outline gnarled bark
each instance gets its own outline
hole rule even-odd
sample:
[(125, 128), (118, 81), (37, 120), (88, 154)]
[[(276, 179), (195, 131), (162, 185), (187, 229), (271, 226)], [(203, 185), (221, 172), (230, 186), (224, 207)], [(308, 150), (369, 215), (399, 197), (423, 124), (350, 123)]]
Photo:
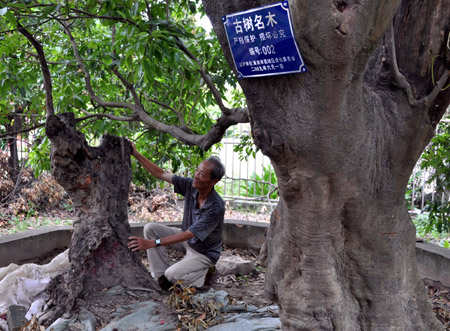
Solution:
[[(419, 156), (433, 135), (434, 127), (449, 104), (449, 91), (440, 93), (431, 83), (431, 62), (424, 58), (425, 50), (431, 49), (442, 56), (435, 66), (435, 76), (445, 83), (449, 64), (445, 60), (445, 44), (449, 29), (450, 6), (443, 7), (443, 2), (403, 2), (397, 11), (398, 1), (322, 1), (292, 0), (290, 4), (296, 38), (308, 69), (308, 73), (239, 80), (247, 99), (254, 141), (271, 160), (278, 178), (280, 202), (272, 219), (268, 239), (268, 270), (266, 276), (266, 293), (279, 302), (284, 330), (438, 330), (443, 328), (433, 314), (418, 273), (415, 251), (415, 230), (405, 206), (404, 195), (409, 176)], [(230, 1), (204, 0), (205, 9), (212, 22), (228, 61), (234, 67), (220, 16), (268, 4), (273, 1)], [(408, 85), (395, 86), (394, 61)], [(392, 36), (384, 35), (394, 18)], [(396, 45), (397, 58), (390, 47)], [(406, 91), (409, 84), (411, 94)]]
[(61, 310), (70, 311), (79, 299), (86, 301), (94, 294), (99, 293), (106, 288), (117, 286), (128, 287), (138, 286), (157, 290), (159, 288), (143, 265), (138, 254), (130, 251), (127, 247), (128, 238), (130, 234), (130, 226), (127, 220), (127, 210), (128, 192), (131, 179), (130, 144), (126, 139), (105, 134), (99, 147), (92, 147), (88, 145), (83, 135), (75, 129), (75, 122), (73, 113), (49, 116), (46, 125), (46, 133), (52, 143), (51, 152), (52, 173), (55, 178), (65, 189), (72, 199), (76, 212), (73, 235), (69, 253), (70, 265), (62, 276), (54, 280), (52, 287), (57, 289), (53, 295)]

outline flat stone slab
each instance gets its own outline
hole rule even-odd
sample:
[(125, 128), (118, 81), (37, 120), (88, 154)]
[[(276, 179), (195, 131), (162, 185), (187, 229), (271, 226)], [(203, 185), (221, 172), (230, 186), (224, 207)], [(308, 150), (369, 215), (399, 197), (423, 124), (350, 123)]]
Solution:
[(256, 270), (256, 266), (252, 261), (246, 260), (240, 257), (231, 255), (223, 255), (219, 260), (216, 265), (218, 275), (223, 276), (232, 274), (235, 275), (241, 274), (242, 275), (248, 274)]
[[(140, 303), (131, 305), (127, 307), (119, 307), (113, 315), (115, 315), (115, 319), (104, 328), (100, 331), (129, 330), (141, 331), (152, 330), (159, 331), (174, 330), (175, 328), (173, 325), (166, 323), (162, 317), (155, 313), (158, 305), (150, 301)], [(127, 312), (128, 309), (131, 312)]]
[[(274, 330), (281, 330), (281, 322), (279, 318), (279, 310), (277, 306), (271, 306), (260, 308), (251, 305), (247, 305), (243, 302), (238, 302), (232, 305), (228, 298), (228, 293), (224, 291), (215, 291), (212, 289), (207, 292), (197, 295), (190, 299), (198, 302), (204, 305), (211, 304), (217, 307), (221, 314), (215, 317), (216, 325), (210, 327), (208, 330), (221, 331), (233, 331), (240, 330), (251, 331)], [(152, 301), (147, 301), (128, 305), (119, 306), (110, 316), (113, 320), (100, 331), (123, 331), (127, 330), (140, 331), (165, 331), (178, 329), (170, 321), (166, 321), (167, 315), (162, 314), (160, 305)], [(63, 331), (75, 329), (81, 325), (85, 327), (81, 330), (94, 330), (95, 321), (87, 321), (87, 314), (73, 316), (69, 319), (60, 319), (46, 330)], [(184, 311), (179, 313), (184, 316)]]
[(19, 305), (11, 305), (8, 309), (7, 317), (7, 321), (9, 328), (10, 331), (19, 331), (23, 325), (27, 323), (28, 322), (25, 316), (27, 312), (27, 308), (23, 306)]

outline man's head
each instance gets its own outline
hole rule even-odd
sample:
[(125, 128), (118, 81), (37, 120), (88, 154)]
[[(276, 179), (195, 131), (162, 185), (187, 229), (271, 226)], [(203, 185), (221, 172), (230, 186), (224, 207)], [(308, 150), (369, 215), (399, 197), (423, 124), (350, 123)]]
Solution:
[(211, 157), (206, 160), (200, 163), (194, 175), (193, 187), (197, 189), (204, 189), (211, 188), (223, 177), (225, 173), (225, 169), (223, 165), (218, 157)]

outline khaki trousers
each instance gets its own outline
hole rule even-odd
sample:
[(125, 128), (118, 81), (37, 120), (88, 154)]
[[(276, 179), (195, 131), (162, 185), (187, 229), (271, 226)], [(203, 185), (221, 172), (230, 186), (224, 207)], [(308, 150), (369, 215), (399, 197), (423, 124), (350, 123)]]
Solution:
[[(196, 251), (190, 247), (186, 241), (170, 245), (170, 246), (178, 251), (182, 251), (186, 254), (182, 260), (172, 265), (170, 265), (166, 248), (162, 246), (153, 248), (147, 249), (147, 253), (149, 264), (149, 268), (152, 275), (155, 278), (165, 275), (170, 282), (174, 283), (178, 280), (182, 281), (184, 286), (188, 286), (200, 287), (204, 285), (205, 277), (209, 268), (214, 265), (208, 257)], [(167, 226), (159, 223), (147, 223), (144, 228), (144, 235), (145, 239), (154, 239), (161, 238), (182, 232), (182, 229)]]

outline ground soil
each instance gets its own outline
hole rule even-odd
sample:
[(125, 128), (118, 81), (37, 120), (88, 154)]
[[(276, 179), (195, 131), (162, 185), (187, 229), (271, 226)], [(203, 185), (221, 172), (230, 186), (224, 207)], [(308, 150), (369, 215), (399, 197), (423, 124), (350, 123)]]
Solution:
[[(266, 298), (264, 294), (265, 267), (259, 262), (259, 251), (250, 249), (243, 249), (225, 248), (224, 255), (233, 255), (253, 262), (256, 266), (255, 270), (248, 274), (244, 275), (232, 275), (218, 276), (215, 285), (212, 287), (217, 291), (222, 290), (227, 292), (231, 298), (237, 301), (243, 301), (247, 304), (255, 306), (259, 308), (275, 304)], [(170, 249), (169, 254), (173, 262), (174, 262), (181, 258), (180, 253)]]
[[(235, 275), (219, 276), (213, 288), (217, 291), (222, 290), (226, 291), (229, 295), (231, 300), (242, 301), (249, 305), (255, 306), (259, 308), (277, 304), (265, 298), (264, 291), (265, 267), (259, 263), (259, 252), (255, 250), (226, 248), (225, 254), (229, 254), (237, 256), (255, 263), (256, 269), (248, 275)], [(437, 318), (444, 324), (446, 331), (450, 331), (450, 288), (447, 288), (438, 283), (426, 280), (424, 285)], [(108, 316), (104, 313), (111, 313), (115, 306), (120, 304), (131, 303), (143, 300), (130, 296), (127, 303), (127, 298), (122, 298), (106, 303), (99, 302), (97, 307), (91, 309), (99, 320), (99, 325), (106, 325), (108, 321), (102, 316)], [(177, 320), (177, 314), (173, 313), (167, 306), (171, 292), (163, 292), (159, 298), (162, 304), (160, 312), (166, 312), (165, 321), (176, 324)], [(182, 257), (181, 253), (169, 249), (169, 255), (172, 262), (176, 262)], [(143, 255), (143, 263), (148, 265), (147, 260)]]
[[(274, 303), (264, 297), (265, 267), (258, 262), (259, 252), (254, 250), (249, 250), (226, 248), (227, 253), (255, 262), (256, 270), (247, 275), (235, 275), (219, 276), (215, 285), (213, 286), (215, 290), (224, 290), (235, 300), (259, 307), (269, 306)], [(148, 222), (181, 221), (183, 204), (171, 191), (163, 190), (155, 190), (151, 192), (132, 186), (129, 199), (130, 214), (129, 222)], [(19, 214), (12, 208), (15, 204), (1, 205), (0, 222), (0, 236), (14, 232), (49, 225), (71, 224), (70, 220), (73, 212), (66, 204), (64, 208), (57, 208), (45, 213), (36, 213), (31, 217), (27, 217), (23, 214)], [(450, 289), (438, 284), (426, 281), (424, 285), (433, 306), (434, 311), (438, 319), (446, 326), (446, 330), (450, 330)], [(108, 321), (105, 317), (112, 313), (118, 305), (141, 301), (146, 298), (137, 298), (132, 295), (121, 295), (112, 299), (104, 300), (100, 298), (89, 308), (98, 317), (98, 327), (106, 325)], [(228, 205), (225, 218), (249, 221), (269, 222), (270, 209), (266, 207), (260, 207), (251, 211), (233, 208)], [(169, 298), (169, 293), (161, 293), (159, 298), (162, 304), (161, 312), (167, 312), (166, 321), (177, 321), (177, 314), (172, 314), (167, 305)], [(174, 262), (181, 257), (177, 252), (171, 250), (170, 255)], [(38, 262), (42, 264), (48, 262), (52, 257), (48, 256)], [(144, 253), (142, 262), (146, 263), (146, 258)], [(30, 197), (23, 197), (25, 201)], [(55, 191), (52, 187), (49, 191)], [(26, 215), (31, 214), (28, 210)], [(21, 226), (26, 223), (26, 227)]]
[[(248, 305), (252, 305), (261, 308), (275, 304), (264, 297), (264, 287), (265, 269), (258, 260), (259, 252), (255, 250), (225, 248), (224, 254), (237, 256), (253, 262), (257, 268), (254, 271), (246, 275), (234, 275), (218, 276), (213, 288), (216, 292), (222, 290), (228, 293), (230, 301), (242, 301)], [(180, 314), (169, 307), (169, 301), (173, 291), (167, 292), (146, 294), (142, 292), (136, 292), (131, 294), (125, 293), (118, 295), (106, 296), (100, 295), (96, 297), (89, 298), (89, 302), (78, 301), (79, 305), (84, 307), (96, 317), (98, 330), (104, 327), (110, 322), (110, 315), (115, 311), (118, 306), (131, 304), (148, 300), (155, 300), (161, 304), (158, 313), (164, 323), (169, 323), (173, 325), (177, 325)], [(184, 254), (169, 248), (169, 256), (172, 263), (180, 260)], [(141, 258), (144, 265), (148, 266), (148, 262), (144, 253)]]

